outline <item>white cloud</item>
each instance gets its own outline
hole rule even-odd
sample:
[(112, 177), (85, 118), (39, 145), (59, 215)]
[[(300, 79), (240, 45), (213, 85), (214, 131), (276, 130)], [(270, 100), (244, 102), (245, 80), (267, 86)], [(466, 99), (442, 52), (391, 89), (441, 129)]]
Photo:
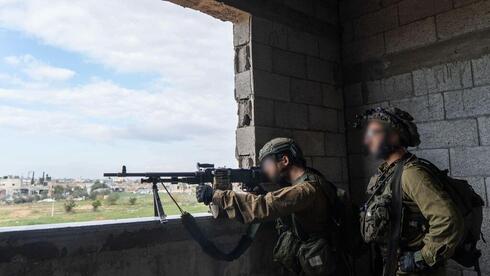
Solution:
[(71, 78), (75, 75), (75, 72), (69, 69), (51, 66), (40, 61), (30, 55), (24, 55), (20, 56), (8, 56), (3, 59), (8, 64), (17, 67), (26, 74), (33, 80), (40, 81), (62, 81), (67, 80)]

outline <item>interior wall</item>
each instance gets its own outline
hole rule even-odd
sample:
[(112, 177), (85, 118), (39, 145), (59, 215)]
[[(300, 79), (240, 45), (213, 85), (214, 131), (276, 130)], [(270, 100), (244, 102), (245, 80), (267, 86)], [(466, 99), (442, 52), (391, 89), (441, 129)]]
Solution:
[[(341, 0), (342, 50), (346, 113), (347, 122), (352, 122), (356, 113), (377, 106), (395, 106), (410, 112), (417, 122), (422, 142), (420, 146), (411, 150), (417, 155), (431, 160), (442, 169), (448, 168), (452, 176), (467, 179), (478, 193), (486, 200), (485, 217), (485, 234), (489, 235), (488, 187), (490, 183), (490, 54), (490, 1), (462, 0), (386, 0), (382, 1), (362, 0)], [(377, 162), (362, 155), (360, 144), (360, 133), (348, 128), (347, 133), (349, 166), (351, 179), (351, 189), (357, 201), (361, 200), (369, 176), (375, 172)], [(481, 244), (484, 250), (483, 271), (490, 273), (490, 248)]]

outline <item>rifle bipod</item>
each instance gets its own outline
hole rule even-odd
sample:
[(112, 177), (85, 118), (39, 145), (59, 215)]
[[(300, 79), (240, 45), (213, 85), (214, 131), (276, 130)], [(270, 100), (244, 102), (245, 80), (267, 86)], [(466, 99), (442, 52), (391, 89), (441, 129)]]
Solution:
[(153, 199), (154, 215), (154, 216), (159, 218), (161, 224), (162, 223), (166, 223), (167, 221), (167, 217), (163, 208), (159, 194), (157, 185), (158, 183), (156, 179), (152, 182)]

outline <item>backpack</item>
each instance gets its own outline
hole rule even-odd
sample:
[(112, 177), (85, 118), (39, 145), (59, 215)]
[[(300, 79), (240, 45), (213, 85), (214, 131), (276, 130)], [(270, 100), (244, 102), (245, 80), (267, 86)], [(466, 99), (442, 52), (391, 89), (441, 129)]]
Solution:
[(448, 175), (448, 170), (441, 170), (427, 159), (418, 158), (417, 164), (426, 169), (442, 183), (444, 189), (449, 195), (454, 202), (464, 219), (464, 234), (460, 242), (456, 248), (452, 259), (463, 266), (468, 267), (474, 267), (479, 274), (479, 259), (481, 255), (481, 251), (477, 247), (477, 242), (481, 239), (485, 242), (481, 230), (483, 218), (482, 209), (485, 203), (481, 197), (477, 194), (469, 183), (465, 180), (457, 179), (453, 178)]

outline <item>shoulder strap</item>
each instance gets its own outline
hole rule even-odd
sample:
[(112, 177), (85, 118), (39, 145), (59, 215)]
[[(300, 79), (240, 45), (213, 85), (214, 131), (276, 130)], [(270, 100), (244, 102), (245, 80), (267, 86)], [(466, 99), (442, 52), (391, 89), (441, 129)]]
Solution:
[(398, 251), (401, 232), (402, 208), (402, 196), (401, 179), (405, 162), (399, 162), (396, 166), (392, 178), (394, 179), (391, 183), (392, 195), (390, 227), (390, 238), (388, 242), (388, 258), (386, 262), (383, 274), (385, 276), (390, 276), (395, 275), (398, 267)]

